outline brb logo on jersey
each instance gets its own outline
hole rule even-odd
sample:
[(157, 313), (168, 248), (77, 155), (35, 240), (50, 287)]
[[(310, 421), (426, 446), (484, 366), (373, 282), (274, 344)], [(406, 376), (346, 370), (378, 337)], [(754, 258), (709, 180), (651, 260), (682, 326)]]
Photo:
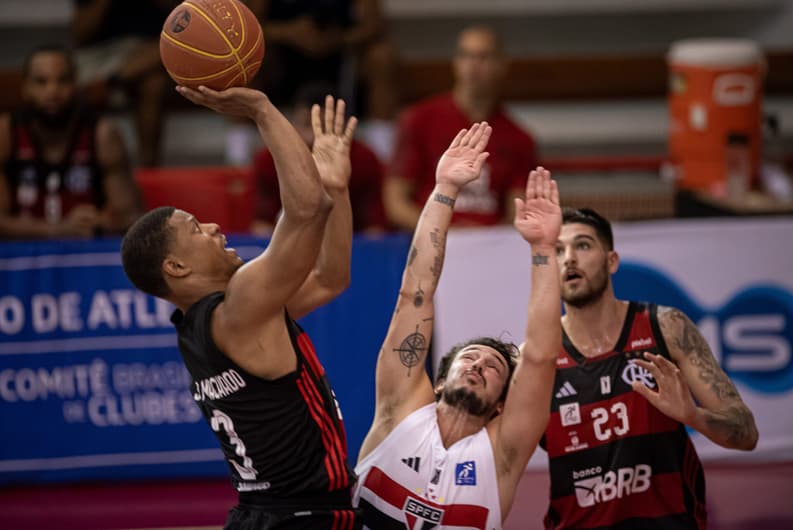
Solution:
[(703, 307), (691, 298), (675, 281), (656, 269), (640, 264), (623, 262), (618, 273), (613, 277), (616, 294), (629, 293), (631, 298), (641, 300), (650, 300), (661, 304), (679, 308), (696, 324), (723, 368), (734, 380), (742, 382), (756, 391), (768, 394), (784, 393), (793, 389), (793, 292), (777, 285), (749, 285), (736, 293), (723, 306), (713, 308)]
[(573, 472), (574, 485), (578, 506), (584, 508), (593, 506), (598, 503), (606, 502), (635, 493), (640, 493), (649, 489), (652, 470), (649, 465), (640, 464), (634, 467), (625, 467), (609, 471), (603, 474), (600, 466)]
[(477, 482), (476, 477), (476, 469), (474, 461), (468, 461), (456, 464), (455, 473), (455, 485), (476, 485)]

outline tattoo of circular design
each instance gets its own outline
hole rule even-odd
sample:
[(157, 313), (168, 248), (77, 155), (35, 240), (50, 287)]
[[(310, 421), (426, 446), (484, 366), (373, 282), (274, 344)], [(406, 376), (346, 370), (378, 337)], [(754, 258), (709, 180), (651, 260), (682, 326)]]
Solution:
[(420, 356), (426, 349), (426, 337), (417, 331), (406, 337), (395, 351), (399, 352), (400, 361), (404, 366), (408, 367), (408, 376), (410, 373), (410, 369), (419, 363)]

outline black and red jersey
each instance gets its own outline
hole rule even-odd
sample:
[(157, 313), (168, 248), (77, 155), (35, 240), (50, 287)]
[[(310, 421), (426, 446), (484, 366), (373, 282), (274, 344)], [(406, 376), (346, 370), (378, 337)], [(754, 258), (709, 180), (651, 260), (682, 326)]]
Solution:
[(551, 501), (545, 520), (545, 529), (609, 529), (613, 530), (704, 529), (706, 525), (704, 472), (684, 425), (664, 415), (631, 388), (631, 382), (639, 381), (654, 389), (657, 385), (649, 372), (631, 361), (645, 351), (670, 358), (657, 321), (657, 306), (630, 302), (621, 334), (613, 351), (589, 358), (583, 356), (564, 333), (562, 350), (558, 358), (550, 420), (542, 443), (548, 454), (551, 480)]
[(67, 139), (63, 159), (56, 161), (46, 160), (40, 140), (34, 132), (32, 114), (26, 111), (14, 112), (11, 117), (11, 152), (5, 166), (5, 173), (9, 183), (10, 213), (15, 216), (43, 219), (55, 223), (68, 214), (71, 209), (80, 204), (90, 204), (100, 208), (104, 206), (105, 198), (103, 179), (98, 165), (95, 141), (97, 122), (96, 117), (88, 111), (81, 108), (76, 111), (75, 121)]
[(184, 314), (177, 310), (172, 318), (177, 327), (179, 348), (192, 380), (194, 398), (218, 438), (229, 465), (233, 484), (242, 495), (254, 491), (258, 497), (270, 501), (286, 499), (293, 503), (302, 498), (319, 500), (344, 498), (351, 506), (351, 495), (331, 495), (345, 490), (349, 492), (355, 477), (347, 459), (346, 437), (340, 413), (333, 393), (307, 334), (285, 313), (285, 319), (297, 363), (296, 371), (273, 380), (266, 380), (248, 373), (217, 348), (211, 336), (211, 315), (224, 296), (221, 291), (205, 296)]

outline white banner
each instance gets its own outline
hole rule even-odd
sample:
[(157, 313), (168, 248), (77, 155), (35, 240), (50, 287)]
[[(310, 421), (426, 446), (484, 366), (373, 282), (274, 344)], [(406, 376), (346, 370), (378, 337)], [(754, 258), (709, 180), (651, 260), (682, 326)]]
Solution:
[[(752, 453), (724, 450), (697, 433), (691, 434), (703, 460), (793, 460), (793, 361), (790, 356), (793, 334), (793, 218), (744, 220), (666, 221), (614, 225), (615, 246), (621, 258), (620, 271), (613, 277), (617, 297), (675, 306), (684, 311), (698, 326), (720, 362), (735, 383), (743, 398), (755, 415), (760, 435), (757, 448)], [(444, 270), (436, 298), (435, 362), (456, 343), (482, 334), (519, 343), (523, 341), (530, 284), (529, 247), (510, 226), (493, 229), (454, 230), (449, 236)], [(545, 453), (538, 450), (530, 466), (544, 466)]]

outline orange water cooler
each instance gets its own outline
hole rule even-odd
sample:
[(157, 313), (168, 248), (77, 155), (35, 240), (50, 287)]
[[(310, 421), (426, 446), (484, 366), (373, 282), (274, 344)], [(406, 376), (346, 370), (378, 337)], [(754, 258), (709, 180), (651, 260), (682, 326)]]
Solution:
[(667, 57), (669, 68), (669, 154), (678, 189), (708, 192), (716, 196), (738, 196), (754, 185), (759, 177), (762, 138), (761, 133), (762, 83), (764, 72), (764, 58), (756, 42), (739, 39), (693, 39), (673, 43)]

